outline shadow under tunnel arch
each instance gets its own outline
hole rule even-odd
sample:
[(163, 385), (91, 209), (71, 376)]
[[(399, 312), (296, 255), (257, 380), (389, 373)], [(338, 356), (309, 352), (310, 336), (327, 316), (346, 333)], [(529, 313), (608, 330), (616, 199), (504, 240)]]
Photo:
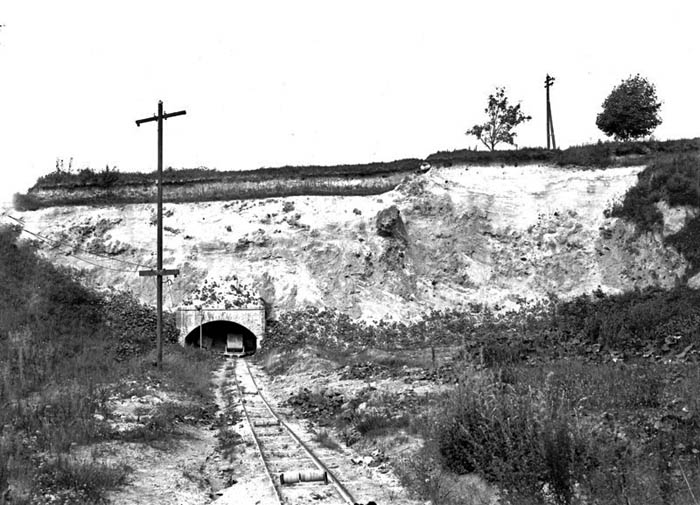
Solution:
[(216, 320), (207, 322), (194, 328), (185, 338), (185, 345), (200, 347), (200, 335), (201, 337), (201, 348), (223, 353), (227, 351), (227, 347), (235, 343), (234, 347), (242, 347), (241, 351), (234, 349), (235, 353), (241, 352), (245, 354), (251, 354), (255, 352), (257, 348), (257, 337), (248, 328), (235, 322), (223, 320)]

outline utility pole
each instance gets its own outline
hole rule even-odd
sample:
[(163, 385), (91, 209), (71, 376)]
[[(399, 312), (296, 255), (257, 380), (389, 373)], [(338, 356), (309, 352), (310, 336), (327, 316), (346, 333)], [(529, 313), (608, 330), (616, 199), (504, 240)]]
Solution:
[(172, 275), (177, 276), (180, 270), (174, 269), (164, 270), (162, 265), (163, 247), (163, 233), (162, 184), (163, 154), (163, 120), (173, 117), (187, 114), (185, 110), (167, 114), (163, 114), (163, 101), (158, 101), (158, 113), (150, 118), (136, 120), (136, 125), (139, 126), (143, 123), (157, 121), (157, 131), (158, 135), (157, 146), (158, 151), (157, 158), (157, 266), (156, 270), (149, 270), (139, 271), (139, 276), (156, 276), (157, 296), (157, 363), (158, 369), (162, 369), (162, 313), (163, 309), (162, 298), (162, 286), (163, 276)]
[(555, 78), (547, 74), (545, 79), (546, 97), (547, 130), (547, 149), (550, 149), (550, 138), (551, 140), (552, 149), (556, 149), (556, 144), (553, 125), (551, 110), (550, 99), (550, 87), (553, 85)]

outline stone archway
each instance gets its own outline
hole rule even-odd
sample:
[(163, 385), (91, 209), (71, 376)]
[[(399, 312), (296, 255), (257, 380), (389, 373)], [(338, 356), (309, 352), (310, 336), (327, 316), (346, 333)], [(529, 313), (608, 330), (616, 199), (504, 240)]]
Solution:
[(264, 337), (265, 331), (265, 309), (261, 308), (213, 309), (204, 308), (200, 309), (188, 308), (178, 308), (176, 315), (176, 322), (179, 333), (179, 341), (181, 345), (199, 345), (199, 328), (202, 327), (202, 334), (207, 329), (212, 344), (223, 345), (221, 339), (226, 339), (227, 333), (240, 334), (249, 345), (248, 352), (253, 352), (259, 348)]
[(243, 349), (246, 354), (252, 353), (256, 351), (258, 347), (258, 339), (252, 331), (244, 326), (235, 322), (224, 320), (215, 320), (206, 322), (192, 329), (184, 338), (184, 345), (198, 347), (218, 352), (225, 352), (228, 335), (234, 335), (239, 337), (243, 344)]

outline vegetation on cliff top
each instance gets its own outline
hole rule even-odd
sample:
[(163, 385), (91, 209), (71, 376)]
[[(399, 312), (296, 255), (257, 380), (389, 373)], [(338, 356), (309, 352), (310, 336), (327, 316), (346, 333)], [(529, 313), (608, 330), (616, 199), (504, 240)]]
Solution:
[[(700, 151), (700, 138), (664, 141), (600, 142), (596, 144), (575, 146), (562, 150), (549, 150), (542, 148), (527, 148), (499, 151), (480, 151), (467, 149), (451, 151), (439, 151), (428, 156), (425, 161), (438, 165), (449, 165), (458, 163), (477, 164), (499, 164), (547, 163), (563, 166), (569, 165), (602, 168), (622, 163), (638, 164), (660, 154), (676, 154)], [(397, 172), (412, 172), (420, 169), (423, 160), (412, 158), (389, 162), (328, 166), (290, 166), (240, 171), (219, 171), (203, 167), (177, 170), (170, 168), (163, 171), (164, 184), (176, 185), (197, 182), (245, 181), (258, 182), (299, 178), (369, 177)], [(56, 170), (38, 179), (33, 189), (42, 189), (119, 186), (153, 184), (157, 172), (122, 172), (108, 167), (101, 171), (86, 168), (76, 171)], [(629, 160), (619, 159), (631, 156)]]
[[(564, 150), (548, 150), (541, 148), (528, 148), (500, 151), (457, 150), (432, 153), (426, 160), (406, 159), (389, 162), (350, 165), (285, 167), (243, 171), (219, 171), (203, 168), (174, 170), (170, 167), (164, 171), (164, 184), (172, 188), (166, 194), (166, 201), (174, 202), (209, 201), (314, 195), (322, 196), (339, 195), (343, 196), (380, 194), (392, 190), (400, 182), (402, 174), (410, 174), (422, 170), (425, 163), (434, 166), (450, 166), (454, 164), (511, 165), (534, 163), (592, 169), (642, 164), (674, 155), (700, 152), (700, 138), (674, 141), (600, 142), (596, 144), (570, 147)], [(14, 205), (19, 210), (35, 210), (43, 207), (75, 205), (112, 205), (130, 203), (145, 203), (155, 201), (155, 191), (150, 191), (156, 179), (156, 173), (122, 172), (108, 167), (101, 171), (85, 168), (79, 171), (63, 170), (59, 161), (55, 171), (40, 178), (27, 194), (15, 194)], [(204, 187), (192, 186), (203, 183)]]
[(527, 148), (499, 151), (483, 151), (464, 149), (460, 150), (436, 152), (425, 158), (428, 163), (439, 166), (450, 166), (456, 164), (494, 164), (513, 165), (535, 163), (553, 165), (564, 167), (571, 166), (579, 168), (605, 168), (617, 166), (642, 165), (659, 158), (686, 153), (696, 153), (700, 151), (700, 138), (663, 141), (656, 141), (600, 142), (593, 144), (573, 146), (563, 150), (548, 150), (544, 148)]
[[(261, 182), (285, 179), (324, 178), (340, 178), (374, 176), (397, 172), (409, 172), (417, 170), (421, 164), (421, 159), (403, 159), (390, 162), (381, 162), (362, 164), (349, 164), (330, 166), (287, 166), (275, 168), (263, 168), (255, 170), (233, 171), (220, 171), (204, 167), (178, 170), (168, 168), (163, 171), (163, 184), (172, 185), (207, 182)], [(39, 189), (124, 186), (131, 185), (148, 185), (153, 184), (157, 176), (156, 172), (123, 172), (107, 168), (102, 171), (85, 168), (75, 172), (58, 169), (51, 173), (39, 178), (34, 188)]]
[[(700, 156), (695, 153), (658, 158), (639, 173), (636, 185), (629, 189), (622, 201), (610, 210), (610, 215), (625, 219), (636, 224), (637, 230), (641, 233), (661, 230), (663, 226), (663, 217), (657, 206), (658, 202), (665, 202), (671, 207), (686, 206), (700, 212)], [(682, 230), (664, 238), (665, 243), (674, 247), (684, 256), (691, 266), (688, 273), (692, 275), (700, 271), (700, 216), (696, 216), (686, 223)]]

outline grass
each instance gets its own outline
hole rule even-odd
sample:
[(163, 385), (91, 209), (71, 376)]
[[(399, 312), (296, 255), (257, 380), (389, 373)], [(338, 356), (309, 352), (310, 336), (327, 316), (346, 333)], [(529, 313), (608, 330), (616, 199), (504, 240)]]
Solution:
[[(297, 196), (304, 195), (375, 195), (391, 190), (407, 175), (420, 169), (421, 159), (403, 159), (398, 161), (350, 165), (285, 167), (243, 171), (217, 171), (204, 168), (175, 170), (171, 169), (163, 171), (163, 183), (166, 188), (165, 202), (189, 202)], [(75, 173), (57, 170), (40, 178), (27, 194), (16, 194), (14, 200), (15, 207), (19, 210), (35, 210), (40, 208), (61, 205), (106, 205), (154, 202), (153, 184), (157, 173), (123, 172), (113, 170), (95, 171), (87, 168)], [(51, 193), (56, 189), (64, 191), (62, 195)], [(51, 194), (42, 196), (41, 190), (47, 190)]]
[(233, 457), (235, 452), (235, 448), (243, 442), (242, 437), (235, 431), (229, 428), (224, 425), (220, 425), (217, 436), (218, 440), (218, 449), (225, 459), (231, 460)]
[[(564, 504), (575, 503), (685, 503), (689, 492), (698, 493), (700, 440), (698, 436), (700, 413), (697, 409), (700, 375), (695, 366), (687, 365), (670, 370), (665, 365), (639, 366), (613, 364), (591, 364), (584, 361), (565, 361), (534, 366), (520, 365), (463, 377), (460, 386), (442, 397), (440, 406), (430, 414), (422, 429), (426, 444), (413, 459), (422, 465), (403, 467), (406, 481), (419, 480), (419, 472), (425, 472), (432, 481), (445, 472), (456, 474), (476, 473), (500, 488), (512, 503), (539, 503), (547, 501)], [(416, 484), (425, 498), (436, 494), (438, 482)]]
[(389, 432), (393, 432), (398, 429), (410, 426), (410, 416), (406, 415), (395, 416), (388, 412), (376, 411), (371, 411), (366, 413), (360, 414), (352, 419), (352, 423), (357, 432), (367, 438), (379, 437)]
[(490, 496), (478, 482), (494, 485), (510, 503), (642, 503), (681, 504), (700, 494), (700, 377), (693, 349), (699, 347), (700, 294), (684, 287), (667, 291), (652, 288), (614, 296), (597, 292), (564, 302), (554, 299), (528, 310), (496, 316), (483, 307), (473, 307), (481, 319), (477, 325), (473, 315), (452, 311), (430, 314), (422, 321), (410, 324), (380, 323), (372, 327), (331, 312), (314, 310), (283, 315), (272, 326), (267, 342), (275, 348), (274, 367), (287, 371), (301, 351), (328, 362), (323, 366), (351, 368), (371, 361), (370, 369), (358, 372), (406, 377), (405, 367), (431, 369), (432, 361), (390, 349), (391, 341), (411, 343), (414, 350), (426, 352), (422, 334), (429, 332), (435, 345), (458, 344), (462, 361), (452, 362), (460, 384), (443, 394), (413, 402), (364, 389), (343, 400), (348, 407), (336, 412), (328, 407), (329, 395), (306, 395), (300, 403), (307, 416), (334, 415), (333, 424), (347, 445), (401, 432), (420, 433), (426, 444), (397, 468), (419, 497), (441, 503), (457, 503), (469, 489), (467, 476), (475, 472), (482, 480), (468, 481), (482, 491), (484, 501)]
[(652, 231), (663, 224), (661, 214), (654, 208), (657, 202), (664, 201), (673, 206), (688, 205), (692, 207), (700, 207), (700, 160), (696, 154), (686, 154), (667, 157), (657, 158), (644, 169), (638, 176), (637, 184), (630, 189), (621, 203), (613, 207), (610, 213), (612, 216), (624, 218), (635, 223), (641, 231)]
[(328, 430), (322, 429), (315, 435), (313, 439), (317, 442), (323, 447), (327, 448), (334, 451), (340, 451), (341, 447), (334, 439)]
[[(609, 215), (622, 218), (635, 224), (639, 233), (660, 232), (663, 226), (663, 216), (656, 205), (660, 202), (665, 202), (671, 207), (686, 206), (696, 210), (700, 209), (700, 158), (696, 153), (659, 157), (648, 165), (639, 175), (636, 185), (629, 189), (623, 200), (609, 211)], [(691, 265), (687, 275), (691, 276), (700, 271), (700, 242), (697, 235), (700, 230), (700, 217), (694, 217), (680, 231), (664, 238), (664, 242), (679, 251)]]
[[(75, 460), (73, 449), (115, 437), (108, 424), (110, 397), (147, 392), (146, 385), (171, 391), (179, 401), (160, 404), (145, 427), (151, 438), (173, 436), (177, 423), (207, 421), (213, 414), (213, 400), (207, 371), (215, 365), (210, 357), (166, 343), (163, 372), (152, 367), (155, 320), (153, 312), (127, 295), (102, 295), (81, 287), (72, 271), (55, 268), (37, 255), (32, 245), (18, 240), (19, 229), (0, 226), (0, 280), (4, 288), (0, 295), (0, 382), (0, 495), (14, 503), (44, 503), (48, 496), (58, 496), (51, 503), (96, 503), (107, 489), (122, 484), (128, 469), (123, 466), (108, 466), (96, 460)], [(141, 384), (135, 389), (126, 385)]]
[(440, 461), (440, 454), (430, 453), (435, 448), (427, 445), (416, 454), (400, 458), (394, 465), (394, 469), (403, 486), (417, 498), (430, 501), (431, 503), (443, 505), (490, 505), (496, 502), (497, 494), (494, 489), (482, 480), (472, 475), (457, 475), (444, 468)]
[[(163, 173), (167, 202), (188, 202), (262, 198), (308, 195), (375, 195), (394, 189), (406, 175), (420, 171), (423, 161), (418, 159), (405, 159), (396, 161), (349, 165), (285, 167), (243, 171), (218, 171), (205, 168), (174, 170), (170, 168)], [(548, 150), (541, 148), (528, 148), (490, 152), (484, 151), (461, 150), (437, 152), (428, 156), (425, 161), (434, 166), (450, 166), (456, 164), (515, 165), (533, 163), (590, 168), (605, 168), (614, 166), (646, 164), (656, 159), (665, 159), (672, 156), (696, 153), (700, 150), (700, 139), (683, 139), (671, 141), (600, 142), (596, 144), (574, 146), (564, 150)], [(156, 173), (120, 172), (114, 169), (98, 171), (87, 168), (76, 172), (64, 171), (58, 168), (54, 172), (40, 177), (28, 194), (15, 194), (15, 208), (22, 210), (35, 210), (39, 208), (62, 205), (108, 205), (153, 202), (155, 198), (152, 187)], [(63, 195), (56, 194), (53, 190), (63, 190)], [(47, 195), (40, 194), (44, 190), (49, 191)]]
[(131, 442), (160, 443), (180, 436), (179, 425), (184, 424), (192, 425), (202, 421), (211, 419), (211, 413), (197, 403), (174, 402), (170, 401), (158, 404), (155, 408), (147, 409), (138, 413), (140, 424), (134, 428), (112, 434), (112, 438)]
[[(354, 179), (334, 179), (330, 178), (307, 180), (257, 181), (241, 184), (229, 181), (204, 182), (192, 181), (188, 184), (180, 183), (166, 188), (164, 201), (168, 203), (177, 203), (211, 201), (221, 201), (300, 196), (330, 196), (334, 195), (357, 196), (364, 196), (381, 194), (394, 189), (403, 178), (403, 171), (390, 175), (369, 175)], [(63, 188), (63, 193), (55, 194), (51, 188), (48, 195), (41, 195), (41, 190), (35, 190), (25, 194), (14, 194), (14, 207), (21, 211), (29, 211), (47, 207), (84, 205), (105, 206), (121, 204), (152, 203), (157, 201), (152, 182), (136, 191), (129, 185), (120, 185), (105, 188), (81, 187), (71, 187)]]
[(490, 152), (486, 151), (466, 150), (445, 151), (432, 154), (425, 159), (428, 163), (439, 166), (450, 166), (456, 164), (478, 165), (489, 164), (505, 164), (512, 165), (536, 163), (563, 166), (574, 166), (594, 169), (630, 165), (643, 165), (659, 157), (695, 153), (700, 149), (700, 138), (662, 141), (600, 142), (593, 144), (573, 146), (563, 150), (547, 150), (543, 148), (528, 148)]
[[(402, 159), (397, 161), (325, 166), (314, 165), (308, 166), (287, 166), (276, 168), (263, 168), (255, 170), (233, 171), (219, 171), (202, 167), (200, 168), (175, 170), (171, 168), (163, 170), (164, 184), (175, 185), (193, 182), (214, 182), (229, 181), (237, 183), (275, 181), (282, 179), (309, 179), (329, 177), (357, 177), (390, 174), (396, 172), (410, 172), (419, 168), (422, 160), (414, 159)], [(62, 187), (102, 187), (151, 184), (157, 177), (157, 172), (120, 172), (114, 169), (97, 171), (88, 168), (75, 172), (65, 171), (58, 169), (51, 173), (39, 178), (35, 186), (37, 188), (52, 189)]]
[[(565, 356), (589, 355), (593, 357), (610, 356), (617, 352), (640, 357), (644, 355), (673, 356), (691, 344), (700, 350), (700, 292), (684, 287), (670, 289), (648, 288), (615, 295), (606, 295), (600, 291), (565, 301), (554, 298), (520, 311), (497, 316), (485, 308), (478, 308), (480, 313), (451, 310), (433, 312), (425, 315), (423, 320), (409, 323), (381, 321), (374, 325), (352, 320), (346, 315), (332, 311), (315, 309), (292, 311), (279, 314), (276, 320), (267, 322), (266, 348), (259, 353), (258, 358), (267, 362), (269, 372), (280, 373), (289, 368), (297, 357), (296, 351), (303, 348), (310, 349), (319, 357), (340, 365), (346, 365), (369, 360), (388, 369), (399, 369), (405, 366), (431, 366), (430, 347), (459, 346), (470, 359), (488, 366)], [(668, 336), (681, 337), (666, 343)]]
[(105, 503), (105, 491), (125, 484), (130, 471), (129, 467), (123, 464), (111, 465), (88, 459), (84, 460), (76, 460), (64, 457), (59, 457), (51, 461), (44, 462), (39, 468), (39, 483), (43, 491), (54, 495), (54, 502), (65, 503)]

